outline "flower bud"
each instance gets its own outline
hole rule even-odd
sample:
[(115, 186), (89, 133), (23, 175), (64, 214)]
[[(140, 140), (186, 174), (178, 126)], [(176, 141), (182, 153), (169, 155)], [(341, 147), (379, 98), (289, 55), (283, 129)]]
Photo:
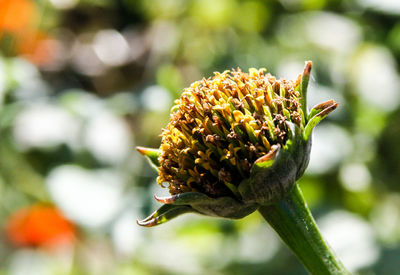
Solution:
[(164, 204), (161, 208), (139, 224), (146, 226), (157, 225), (183, 213), (190, 212), (229, 218), (241, 218), (253, 212), (261, 205), (266, 205), (279, 201), (287, 195), (308, 165), (311, 146), (311, 133), (316, 124), (337, 107), (337, 103), (331, 100), (317, 105), (309, 113), (306, 107), (306, 94), (312, 63), (308, 60), (302, 74), (294, 81), (284, 79), (278, 80), (264, 69), (250, 69), (248, 73), (243, 73), (240, 69), (218, 73), (214, 73), (214, 77), (195, 82), (185, 90), (172, 108), (170, 122), (163, 131), (160, 149), (138, 148), (139, 152), (148, 157), (159, 174), (157, 181), (162, 186), (167, 186), (172, 196), (156, 199)]

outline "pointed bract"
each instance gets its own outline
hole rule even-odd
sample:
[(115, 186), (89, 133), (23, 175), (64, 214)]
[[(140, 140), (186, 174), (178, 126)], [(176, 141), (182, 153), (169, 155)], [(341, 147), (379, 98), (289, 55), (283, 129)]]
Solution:
[(332, 106), (336, 104), (334, 100), (329, 100), (318, 104), (311, 108), (308, 118), (311, 119), (311, 118), (325, 109)]
[(322, 110), (318, 113), (313, 116), (309, 121), (306, 126), (304, 130), (304, 139), (307, 140), (309, 139), (312, 133), (313, 128), (328, 115), (328, 114), (336, 109), (338, 105), (337, 103), (331, 103), (333, 104), (329, 104), (325, 105), (325, 109)]
[(158, 162), (158, 157), (160, 153), (160, 150), (158, 149), (144, 147), (138, 146), (137, 145), (136, 149), (139, 153), (145, 156), (149, 161), (153, 168), (155, 168), (158, 173), (158, 168), (160, 165), (159, 160)]
[(310, 61), (306, 61), (303, 73), (301, 77), (300, 90), (300, 101), (301, 107), (306, 118), (306, 120), (308, 116), (307, 101), (307, 93), (309, 80), (312, 67), (312, 62)]
[(151, 215), (145, 219), (140, 221), (138, 219), (137, 223), (138, 225), (146, 227), (150, 227), (158, 225), (166, 222), (178, 216), (183, 214), (193, 212), (197, 212), (189, 206), (178, 206), (166, 204), (162, 206), (156, 211)]

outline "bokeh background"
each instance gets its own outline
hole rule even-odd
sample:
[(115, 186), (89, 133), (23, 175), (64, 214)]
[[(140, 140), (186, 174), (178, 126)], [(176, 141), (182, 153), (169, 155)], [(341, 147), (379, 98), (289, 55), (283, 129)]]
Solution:
[(400, 274), (400, 1), (393, 0), (59, 0), (0, 0), (0, 274), (24, 275), (67, 274), (177, 274), (246, 275), (255, 274), (306, 274), (305, 270), (256, 212), (238, 222), (193, 215), (186, 215), (160, 227), (148, 229), (137, 226), (135, 220), (144, 217), (158, 206), (151, 195), (167, 193), (155, 183), (156, 175), (148, 164), (134, 149), (137, 145), (159, 147), (161, 130), (168, 122), (170, 108), (184, 87), (204, 76), (211, 76), (213, 72), (233, 68), (265, 67), (275, 76), (295, 79), (302, 70), (305, 60), (312, 60), (314, 65), (309, 95), (310, 106), (331, 98), (340, 103), (339, 108), (316, 128), (310, 166), (300, 184), (324, 235), (350, 270), (360, 274)]

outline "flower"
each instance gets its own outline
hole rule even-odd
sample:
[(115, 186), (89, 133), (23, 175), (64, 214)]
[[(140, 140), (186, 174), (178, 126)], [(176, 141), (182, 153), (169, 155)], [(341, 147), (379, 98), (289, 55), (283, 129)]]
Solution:
[(272, 204), (284, 198), (293, 187), (297, 179), (301, 177), (308, 164), (311, 146), (311, 133), (316, 124), (337, 107), (337, 103), (332, 100), (316, 105), (308, 113), (306, 101), (306, 95), (312, 63), (308, 60), (302, 74), (294, 81), (284, 79), (278, 80), (264, 69), (259, 70), (252, 68), (246, 74), (239, 69), (220, 73), (216, 72), (213, 77), (195, 82), (185, 90), (172, 108), (170, 122), (163, 131), (160, 149), (138, 147), (138, 151), (149, 158), (159, 173), (158, 184), (169, 188), (172, 197), (156, 198), (163, 206), (146, 219), (137, 223), (144, 226), (153, 226), (169, 220), (183, 213), (191, 212), (228, 218), (241, 218), (257, 210), (259, 206)]
[(1, 50), (9, 54), (21, 56), (27, 59), (36, 65), (40, 66), (49, 64), (54, 60), (57, 49), (57, 44), (50, 34), (40, 28), (40, 6), (34, 0), (0, 0), (0, 34)]
[(30, 0), (2, 0), (0, 3), (0, 38), (3, 32), (8, 32), (21, 33), (25, 32), (34, 25), (36, 18), (37, 20), (38, 13), (36, 5), (34, 1)]
[(55, 246), (57, 245), (73, 243), (75, 239), (75, 230), (74, 225), (64, 218), (62, 214), (53, 206), (39, 205), (33, 205), (33, 206), (21, 209), (13, 213), (9, 218), (6, 225), (6, 233), (10, 241), (16, 245), (21, 246)]

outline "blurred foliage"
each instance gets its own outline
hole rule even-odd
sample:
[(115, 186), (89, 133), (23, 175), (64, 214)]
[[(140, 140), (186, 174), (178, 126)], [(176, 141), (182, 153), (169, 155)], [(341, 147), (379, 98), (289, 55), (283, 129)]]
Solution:
[[(191, 82), (229, 68), (265, 67), (276, 76), (295, 79), (305, 60), (313, 60), (314, 66), (310, 94), (310, 105), (333, 98), (340, 103), (339, 109), (316, 131), (310, 166), (300, 184), (325, 236), (350, 270), (363, 274), (397, 274), (399, 269), (400, 241), (400, 92), (400, 6), (397, 1), (361, 0), (220, 0), (153, 0), (1, 0), (0, 5), (0, 221), (3, 229), (0, 235), (0, 274), (305, 274), (304, 269), (256, 213), (238, 222), (194, 216), (182, 217), (168, 225), (150, 230), (137, 227), (135, 219), (144, 217), (154, 208), (152, 194), (166, 191), (155, 185), (155, 174), (148, 165), (134, 150), (135, 145), (158, 147), (161, 128), (167, 124), (172, 103)], [(15, 212), (38, 203), (53, 204), (77, 227), (77, 242), (66, 246), (47, 248), (17, 245), (6, 236), (5, 225)]]

